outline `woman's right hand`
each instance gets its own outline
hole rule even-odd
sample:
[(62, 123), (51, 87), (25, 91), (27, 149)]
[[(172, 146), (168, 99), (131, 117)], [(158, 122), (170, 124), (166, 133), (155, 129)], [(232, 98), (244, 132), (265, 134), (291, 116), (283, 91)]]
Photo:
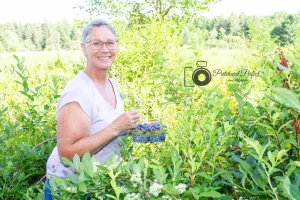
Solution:
[(138, 123), (140, 118), (140, 114), (136, 111), (126, 111), (116, 119), (110, 124), (111, 128), (118, 133), (118, 134), (128, 130), (136, 127)]

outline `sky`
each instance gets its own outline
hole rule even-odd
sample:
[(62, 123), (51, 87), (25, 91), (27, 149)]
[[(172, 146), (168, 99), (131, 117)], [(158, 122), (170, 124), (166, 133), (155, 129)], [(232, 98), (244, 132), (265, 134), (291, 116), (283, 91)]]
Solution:
[[(10, 22), (14, 21), (18, 23), (30, 23), (43, 22), (45, 17), (46, 17), (49, 22), (56, 22), (65, 19), (70, 22), (72, 22), (75, 16), (84, 16), (78, 9), (73, 9), (74, 6), (79, 5), (83, 5), (85, 1), (83, 0), (0, 0), (0, 23)], [(226, 17), (232, 13), (238, 14), (243, 12), (247, 15), (257, 15), (255, 16), (271, 15), (276, 12), (283, 11), (290, 13), (296, 13), (300, 11), (300, 0), (220, 0), (222, 1), (212, 6), (210, 11), (204, 13), (204, 16), (209, 17), (219, 16), (221, 15)], [(106, 17), (100, 16), (98, 16), (104, 18)]]

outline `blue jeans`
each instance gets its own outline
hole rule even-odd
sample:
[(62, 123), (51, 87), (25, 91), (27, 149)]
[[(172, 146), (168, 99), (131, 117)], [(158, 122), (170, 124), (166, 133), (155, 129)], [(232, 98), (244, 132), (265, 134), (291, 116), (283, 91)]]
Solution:
[(54, 200), (54, 198), (53, 198), (51, 190), (50, 191), (51, 187), (49, 181), (49, 179), (46, 179), (45, 183), (44, 192), (44, 200)]

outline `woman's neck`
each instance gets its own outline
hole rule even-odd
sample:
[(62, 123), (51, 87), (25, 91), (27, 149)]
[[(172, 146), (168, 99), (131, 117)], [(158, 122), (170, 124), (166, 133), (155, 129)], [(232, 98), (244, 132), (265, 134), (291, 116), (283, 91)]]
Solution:
[(107, 72), (108, 72), (107, 70), (95, 69), (92, 68), (88, 66), (86, 66), (85, 70), (84, 68), (84, 73), (86, 73), (94, 82), (95, 83), (98, 85), (99, 84), (103, 86), (104, 86), (108, 83)]

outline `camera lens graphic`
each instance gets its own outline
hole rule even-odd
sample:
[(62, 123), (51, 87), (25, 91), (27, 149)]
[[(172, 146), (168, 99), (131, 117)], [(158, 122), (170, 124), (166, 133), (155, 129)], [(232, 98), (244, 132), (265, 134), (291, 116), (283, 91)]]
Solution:
[[(192, 77), (192, 79), (195, 84), (199, 86), (204, 86), (208, 84), (211, 80), (211, 75), (210, 71), (204, 68), (198, 68), (193, 72)], [(199, 80), (199, 75), (201, 75), (202, 73), (205, 77), (205, 79), (203, 81)]]

